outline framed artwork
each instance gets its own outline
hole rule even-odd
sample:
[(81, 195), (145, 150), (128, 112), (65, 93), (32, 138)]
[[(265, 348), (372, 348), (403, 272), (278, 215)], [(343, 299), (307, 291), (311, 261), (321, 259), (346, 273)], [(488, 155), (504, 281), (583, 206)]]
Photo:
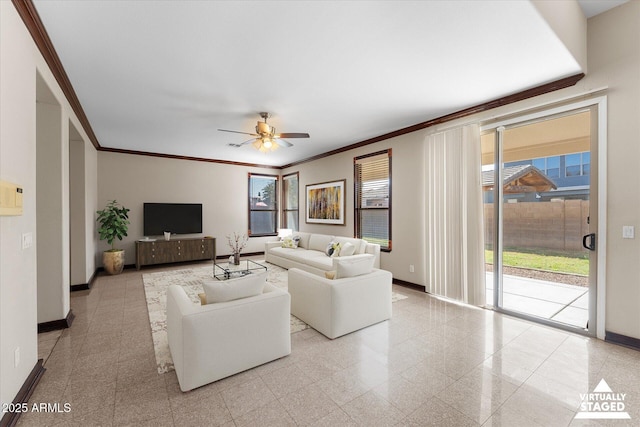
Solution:
[(346, 204), (345, 189), (346, 179), (341, 180), (310, 185), (306, 185), (306, 223), (330, 224), (335, 225), (345, 225), (345, 216)]

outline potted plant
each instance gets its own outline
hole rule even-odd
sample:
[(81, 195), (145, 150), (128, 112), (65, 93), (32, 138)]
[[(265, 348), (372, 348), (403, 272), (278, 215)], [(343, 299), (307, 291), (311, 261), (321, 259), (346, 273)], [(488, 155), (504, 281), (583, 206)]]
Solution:
[(106, 272), (112, 275), (122, 273), (124, 266), (124, 249), (115, 249), (115, 239), (122, 240), (127, 234), (129, 222), (128, 213), (130, 210), (118, 204), (116, 200), (109, 201), (104, 209), (96, 212), (98, 215), (97, 221), (101, 225), (98, 229), (100, 240), (106, 240), (112, 248), (103, 252), (103, 265)]

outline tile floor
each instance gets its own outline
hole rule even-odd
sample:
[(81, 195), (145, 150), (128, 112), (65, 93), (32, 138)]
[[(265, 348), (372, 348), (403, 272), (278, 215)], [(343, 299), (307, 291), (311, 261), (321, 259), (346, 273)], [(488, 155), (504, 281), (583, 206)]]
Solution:
[[(120, 276), (98, 278), (92, 290), (73, 293), (71, 303), (76, 318), (71, 328), (63, 332), (45, 363), (47, 369), (29, 403), (70, 403), (70, 413), (24, 413), (18, 426), (228, 426), (276, 426), (299, 425), (338, 426), (360, 425), (473, 426), (535, 426), (640, 425), (640, 352), (523, 321), (489, 311), (445, 302), (405, 287), (394, 288), (410, 298), (393, 303), (393, 319), (332, 341), (310, 329), (292, 335), (292, 355), (187, 393), (180, 392), (175, 373), (157, 374), (141, 273), (130, 269)], [(626, 393), (624, 403), (631, 421), (574, 420), (581, 402), (580, 394), (590, 393), (603, 378), (615, 393)]]

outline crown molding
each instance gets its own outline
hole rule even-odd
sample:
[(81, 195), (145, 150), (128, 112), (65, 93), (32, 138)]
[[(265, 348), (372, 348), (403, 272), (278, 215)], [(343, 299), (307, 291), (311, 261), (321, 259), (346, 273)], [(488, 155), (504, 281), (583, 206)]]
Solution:
[(124, 154), (137, 155), (173, 159), (195, 161), (213, 163), (224, 164), (237, 166), (272, 169), (283, 169), (279, 166), (257, 164), (240, 162), (225, 160), (197, 157), (160, 153), (124, 149), (105, 147), (99, 147), (98, 151)]
[(469, 116), (489, 110), (562, 89), (573, 86), (585, 76), (584, 72), (561, 79), (484, 103), (446, 115), (423, 122), (382, 135), (365, 140), (302, 160), (285, 165), (281, 167), (283, 169), (309, 162), (371, 144), (427, 128), (433, 126)]

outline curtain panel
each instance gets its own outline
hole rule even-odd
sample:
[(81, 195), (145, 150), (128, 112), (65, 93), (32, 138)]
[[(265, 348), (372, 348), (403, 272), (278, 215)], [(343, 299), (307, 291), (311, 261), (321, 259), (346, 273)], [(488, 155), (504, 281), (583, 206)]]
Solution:
[(476, 123), (433, 134), (427, 136), (425, 142), (425, 175), (426, 267), (427, 289), (430, 293), (475, 305), (485, 305), (484, 239), (481, 170), (480, 128)]

